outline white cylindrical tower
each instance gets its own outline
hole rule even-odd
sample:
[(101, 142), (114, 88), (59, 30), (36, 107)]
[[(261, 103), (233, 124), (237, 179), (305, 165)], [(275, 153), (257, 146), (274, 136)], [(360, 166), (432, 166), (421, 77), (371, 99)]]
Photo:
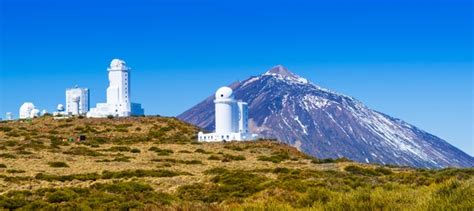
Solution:
[(233, 92), (231, 88), (227, 87), (222, 87), (217, 90), (215, 97), (215, 101), (214, 99), (215, 107), (215, 130), (216, 134), (229, 134), (233, 132), (234, 124), (233, 117), (233, 113), (235, 101), (233, 96)]
[(130, 86), (130, 68), (126, 65), (125, 61), (118, 59), (113, 59), (108, 69), (109, 73), (109, 86), (107, 89), (107, 103), (115, 106), (115, 114), (119, 116), (128, 116), (131, 112), (131, 106), (130, 97), (131, 93)]
[(80, 105), (79, 106), (80, 100), (80, 96), (73, 96), (72, 98), (73, 106), (74, 106), (72, 110), (72, 115), (79, 115)]
[(238, 102), (237, 105), (238, 105), (239, 115), (238, 124), (240, 134), (241, 133), (248, 133), (248, 104), (245, 102)]

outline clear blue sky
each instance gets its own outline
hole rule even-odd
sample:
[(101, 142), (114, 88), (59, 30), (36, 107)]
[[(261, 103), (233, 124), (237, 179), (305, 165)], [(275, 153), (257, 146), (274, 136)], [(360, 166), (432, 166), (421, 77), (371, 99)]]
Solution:
[(122, 58), (133, 68), (132, 99), (143, 104), (147, 114), (177, 115), (211, 94), (220, 86), (262, 73), (273, 65), (280, 64), (322, 86), (357, 98), (370, 107), (413, 124), (446, 140), (474, 156), (473, 119), (473, 7), (471, 0), (361, 0), (309, 1), (294, 0), (278, 1), (219, 0), (103, 1), (81, 0), (0, 0), (0, 74), (0, 118), (9, 110), (18, 115), (18, 108), (25, 101), (32, 101), (40, 108), (53, 110), (58, 103), (64, 103), (64, 89), (76, 85), (90, 88), (92, 105), (104, 101), (107, 82), (106, 68), (112, 58)]

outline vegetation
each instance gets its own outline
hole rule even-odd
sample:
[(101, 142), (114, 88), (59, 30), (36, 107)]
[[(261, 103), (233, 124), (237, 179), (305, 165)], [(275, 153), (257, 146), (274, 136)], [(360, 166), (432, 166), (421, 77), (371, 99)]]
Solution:
[(70, 166), (64, 162), (50, 162), (47, 164), (51, 167), (56, 168), (66, 168)]
[[(319, 159), (308, 156), (289, 146), (273, 141), (264, 140), (252, 142), (200, 143), (194, 141), (198, 129), (174, 118), (154, 117), (96, 119), (78, 118), (54, 120), (49, 116), (26, 121), (16, 121), (0, 122), (0, 209), (41, 210), (256, 210), (290, 210), (294, 209), (329, 210), (474, 210), (474, 169), (445, 169), (433, 170), (391, 166), (361, 164), (344, 158), (334, 159)], [(78, 136), (85, 136), (86, 140), (78, 140)]]

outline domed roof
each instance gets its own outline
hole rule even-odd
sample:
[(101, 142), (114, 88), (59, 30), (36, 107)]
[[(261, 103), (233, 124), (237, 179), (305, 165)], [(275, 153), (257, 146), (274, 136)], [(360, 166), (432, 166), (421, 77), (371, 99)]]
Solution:
[(222, 87), (217, 90), (215, 94), (215, 98), (218, 99), (232, 99), (233, 97), (233, 90), (231, 88), (224, 86), (226, 87)]
[(29, 111), (35, 108), (34, 104), (30, 102), (26, 102), (22, 104), (20, 108), (20, 112), (23, 111)]
[(109, 70), (126, 70), (129, 68), (126, 66), (126, 62), (120, 59), (113, 59), (110, 64)]
[(62, 104), (58, 104), (57, 106), (57, 110), (60, 111), (64, 111), (64, 105)]

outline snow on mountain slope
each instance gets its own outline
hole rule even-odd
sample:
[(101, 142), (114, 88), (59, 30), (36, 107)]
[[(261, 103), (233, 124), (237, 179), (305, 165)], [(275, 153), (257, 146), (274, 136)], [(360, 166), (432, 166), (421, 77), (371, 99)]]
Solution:
[[(268, 138), (275, 138), (283, 142), (290, 144), (307, 153), (320, 158), (332, 158), (345, 157), (361, 162), (402, 165), (431, 168), (452, 167), (474, 167), (474, 158), (470, 156), (441, 139), (403, 121), (370, 109), (352, 97), (336, 93), (320, 87), (278, 65), (261, 75), (253, 77), (241, 82), (237, 82), (230, 85), (234, 90), (236, 98), (248, 102), (249, 106), (250, 127), (252, 131)], [(212, 96), (177, 117), (210, 131), (214, 130), (214, 108)]]

